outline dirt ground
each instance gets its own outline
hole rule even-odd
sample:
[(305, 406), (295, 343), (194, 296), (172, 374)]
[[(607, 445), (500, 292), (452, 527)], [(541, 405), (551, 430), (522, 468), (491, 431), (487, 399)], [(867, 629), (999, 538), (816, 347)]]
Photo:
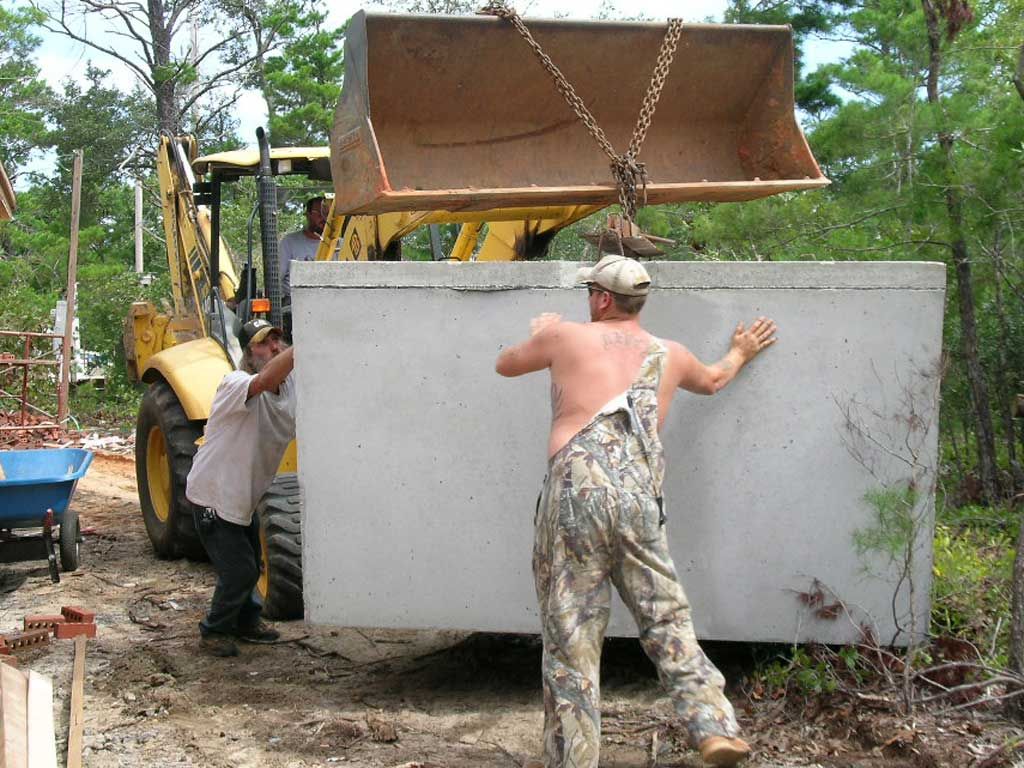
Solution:
[[(121, 766), (263, 766), (277, 768), (332, 765), (421, 768), (514, 767), (537, 755), (541, 728), (540, 647), (535, 637), (323, 628), (296, 623), (281, 624), (283, 642), (270, 646), (246, 646), (238, 659), (214, 659), (197, 653), (197, 624), (212, 592), (214, 577), (206, 564), (160, 561), (154, 558), (141, 520), (131, 458), (98, 454), (73, 499), (87, 532), (81, 569), (52, 585), (43, 562), (0, 566), (0, 631), (16, 630), (25, 614), (59, 612), (61, 605), (78, 605), (97, 612), (98, 638), (87, 645), (84, 764), (90, 768)], [(729, 691), (743, 727), (756, 750), (751, 767), (814, 766), (845, 768), (1012, 765), (1012, 758), (991, 757), (1000, 746), (1023, 735), (993, 713), (968, 713), (946, 718), (925, 714), (908, 721), (869, 701), (841, 700), (796, 707), (791, 700), (756, 701), (744, 692), (744, 674), (750, 671), (750, 650), (734, 646), (709, 650), (734, 684)], [(633, 641), (609, 641), (604, 655), (602, 767), (700, 766), (699, 756), (686, 749), (652, 669)], [(54, 678), (58, 745), (66, 744), (73, 650), (71, 641), (56, 641), (17, 652), (21, 665)]]

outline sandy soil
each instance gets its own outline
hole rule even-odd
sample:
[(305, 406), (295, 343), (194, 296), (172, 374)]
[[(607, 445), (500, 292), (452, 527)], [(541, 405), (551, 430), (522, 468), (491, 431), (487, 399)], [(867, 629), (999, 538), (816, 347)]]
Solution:
[[(97, 612), (98, 638), (88, 644), (85, 716), (85, 765), (94, 768), (121, 766), (263, 766), (270, 768), (340, 765), (392, 768), (518, 766), (538, 752), (541, 726), (540, 647), (535, 637), (323, 628), (296, 623), (281, 624), (282, 642), (271, 646), (246, 646), (238, 659), (214, 659), (197, 653), (197, 625), (212, 592), (214, 578), (207, 564), (157, 560), (153, 555), (140, 517), (131, 458), (98, 455), (73, 499), (87, 533), (80, 570), (51, 585), (43, 562), (0, 565), (0, 631), (18, 629), (25, 614), (59, 612), (61, 605), (79, 605)], [(753, 701), (738, 684), (729, 691), (756, 752), (750, 764), (758, 768), (786, 765), (873, 768), (877, 766), (971, 766), (1019, 732), (992, 714), (900, 719), (890, 712), (848, 702), (794, 708), (793, 702)], [(603, 660), (604, 737), (602, 767), (700, 766), (699, 756), (685, 748), (651, 667), (633, 641), (609, 641)], [(22, 668), (32, 668), (54, 678), (58, 745), (66, 744), (72, 660), (72, 642), (56, 641), (18, 653)], [(750, 650), (734, 646), (710, 651), (731, 680), (741, 682), (749, 668)]]

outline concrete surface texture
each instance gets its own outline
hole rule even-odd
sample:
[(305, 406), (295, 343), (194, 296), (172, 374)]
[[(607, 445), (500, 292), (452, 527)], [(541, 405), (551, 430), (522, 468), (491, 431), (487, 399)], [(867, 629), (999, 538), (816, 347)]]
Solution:
[[(656, 287), (641, 318), (652, 334), (680, 341), (708, 364), (725, 354), (735, 322), (766, 314), (778, 321), (779, 341), (714, 398), (679, 392), (665, 426), (667, 526), (678, 572), (690, 599), (699, 637), (718, 640), (848, 642), (869, 627), (881, 641), (904, 644), (913, 628), (923, 631), (928, 615), (941, 338), (946, 269), (933, 263), (659, 263), (648, 265)], [(537, 632), (539, 627), (531, 571), (532, 519), (544, 471), (549, 412), (547, 372), (507, 380), (493, 373), (498, 350), (527, 337), (530, 318), (549, 310), (576, 321), (588, 320), (585, 291), (573, 285), (577, 263), (298, 263), (293, 274), (300, 476), (304, 496), (303, 543), (306, 614), (311, 622), (351, 626)], [(636, 634), (630, 616), (616, 597), (609, 634)], [(915, 520), (914, 532), (900, 540), (892, 521), (903, 515)], [(910, 549), (910, 578), (901, 578)]]

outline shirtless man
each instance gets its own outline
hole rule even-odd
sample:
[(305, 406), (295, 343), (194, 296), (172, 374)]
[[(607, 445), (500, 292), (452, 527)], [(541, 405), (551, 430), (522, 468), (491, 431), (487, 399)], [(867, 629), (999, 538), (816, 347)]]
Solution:
[(652, 284), (644, 267), (633, 259), (612, 255), (580, 271), (578, 281), (587, 285), (591, 323), (563, 322), (558, 314), (545, 314), (531, 321), (531, 338), (500, 353), (495, 370), (505, 377), (551, 369), (552, 425), (548, 447), (549, 469), (536, 512), (533, 568), (543, 627), (544, 768), (597, 768), (600, 738), (599, 665), (613, 582), (637, 622), (640, 640), (687, 728), (690, 741), (710, 766), (733, 766), (751, 751), (740, 738), (732, 707), (724, 694), (724, 678), (705, 656), (696, 640), (687, 599), (678, 581), (667, 542), (662, 495), (664, 459), (658, 433), (677, 388), (712, 395), (726, 386), (746, 363), (775, 341), (775, 324), (765, 317), (736, 327), (728, 354), (712, 366), (704, 365), (680, 343), (656, 339), (641, 327), (638, 316)]

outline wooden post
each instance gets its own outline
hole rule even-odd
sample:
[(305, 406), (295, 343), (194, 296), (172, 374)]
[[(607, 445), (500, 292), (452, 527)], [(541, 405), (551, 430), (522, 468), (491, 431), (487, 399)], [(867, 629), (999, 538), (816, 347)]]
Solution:
[(72, 200), (72, 211), (66, 299), (66, 313), (58, 394), (58, 425), (64, 425), (68, 417), (68, 400), (70, 377), (70, 366), (73, 347), (73, 334), (76, 298), (77, 265), (83, 151), (79, 149), (74, 152)]
[(135, 186), (135, 215), (134, 226), (135, 248), (135, 273), (142, 274), (144, 270), (143, 251), (143, 190), (141, 181), (136, 181)]
[(77, 635), (74, 641), (74, 655), (67, 754), (66, 768), (81, 768), (84, 733), (84, 682), (86, 645), (87, 639), (85, 635)]
[(24, 426), (27, 424), (28, 406), (28, 394), (29, 366), (26, 361), (31, 360), (31, 341), (32, 337), (26, 336), (24, 341), (23, 358), (26, 362), (23, 371), (20, 424)]

